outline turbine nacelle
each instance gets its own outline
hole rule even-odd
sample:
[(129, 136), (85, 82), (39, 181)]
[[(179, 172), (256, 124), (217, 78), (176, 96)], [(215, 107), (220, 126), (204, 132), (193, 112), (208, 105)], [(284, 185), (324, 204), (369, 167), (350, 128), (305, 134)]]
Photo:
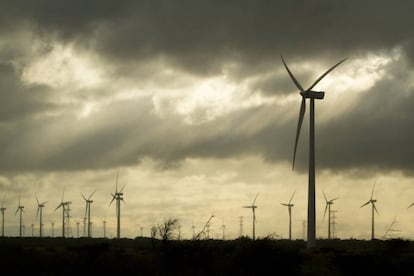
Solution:
[(322, 99), (324, 99), (325, 93), (326, 92), (318, 91), (314, 91), (310, 90), (310, 91), (299, 92), (301, 93), (299, 94), (305, 98)]

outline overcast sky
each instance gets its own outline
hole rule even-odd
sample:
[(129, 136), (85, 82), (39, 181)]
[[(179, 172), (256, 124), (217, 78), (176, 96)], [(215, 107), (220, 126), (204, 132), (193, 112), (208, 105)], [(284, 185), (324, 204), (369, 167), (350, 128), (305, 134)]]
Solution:
[(251, 235), (251, 210), (241, 208), (251, 203), (257, 192), (257, 236), (288, 236), (288, 210), (279, 203), (286, 203), (294, 191), (293, 238), (303, 238), (303, 224), (307, 210), (308, 113), (305, 118), (297, 155), (297, 167), (292, 171), (293, 146), (301, 97), (281, 62), (281, 54), (303, 87), (307, 87), (325, 71), (343, 58), (348, 58), (313, 89), (326, 92), (324, 100), (316, 102), (316, 161), (317, 237), (327, 237), (327, 219), (323, 220), (324, 203), (323, 190), (329, 198), (340, 197), (332, 207), (337, 210), (335, 232), (339, 238), (370, 238), (370, 207), (359, 208), (370, 198), (372, 186), (376, 183), (374, 196), (377, 200), (376, 237), (382, 237), (387, 226), (396, 218), (394, 235), (414, 239), (414, 209), (406, 209), (414, 200), (414, 67), (413, 3), (406, 1), (274, 1), (110, 1), (6, 1), (0, 3), (0, 125), (0, 195), (7, 209), (5, 213), (6, 235), (18, 236), (18, 218), (15, 214), (20, 192), (27, 235), (31, 235), (30, 224), (37, 229), (35, 193), (43, 201), (48, 201), (44, 210), (45, 234), (50, 235), (51, 221), (56, 221), (55, 232), (60, 233), (60, 210), (55, 210), (65, 189), (65, 200), (72, 201), (72, 234), (76, 236), (76, 221), (83, 222), (85, 205), (80, 192), (88, 195), (95, 191), (92, 207), (93, 236), (103, 236), (103, 220), (107, 220), (108, 236), (116, 235), (115, 205), (108, 206), (119, 170), (119, 186), (125, 185), (121, 237), (140, 236), (140, 226), (148, 237), (150, 227), (172, 216), (179, 219), (184, 237), (191, 238), (193, 225), (198, 232), (213, 213), (211, 236), (219, 238), (225, 223), (227, 238), (236, 238), (240, 232), (239, 218), (243, 216), (243, 235)]

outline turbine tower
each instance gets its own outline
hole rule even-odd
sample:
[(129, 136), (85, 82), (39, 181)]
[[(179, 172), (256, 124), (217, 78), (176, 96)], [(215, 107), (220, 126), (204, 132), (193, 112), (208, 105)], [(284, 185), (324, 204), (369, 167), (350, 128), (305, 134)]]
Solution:
[(66, 227), (69, 223), (70, 215), (70, 204), (73, 202), (67, 201), (63, 201), (64, 199), (64, 191), (63, 189), (62, 198), (60, 204), (56, 207), (54, 211), (55, 211), (60, 208), (62, 208), (62, 235), (63, 239), (66, 235), (66, 231), (65, 233)]
[(21, 195), (19, 192), (19, 204), (16, 210), (15, 215), (16, 215), (18, 211), (20, 216), (19, 223), (20, 221), (19, 226), (19, 237), (22, 237), (23, 226), (22, 219), (22, 214), (24, 211), (24, 206), (21, 205)]
[(39, 201), (37, 195), (35, 195), (38, 207), (37, 209), (36, 216), (36, 220), (39, 216), (39, 237), (42, 237), (43, 235), (43, 229), (42, 214), (42, 210), (44, 206), (45, 208), (46, 201), (41, 203)]
[(6, 209), (4, 206), (4, 203), (2, 199), (1, 207), (0, 209), (2, 216), (2, 228), (1, 237), (4, 237), (4, 213)]
[(289, 219), (289, 240), (293, 239), (292, 238), (291, 225), (291, 210), (294, 205), (294, 204), (291, 203), (295, 193), (294, 191), (289, 201), (289, 203), (280, 203), (283, 205), (288, 207)]
[(324, 212), (323, 221), (326, 215), (327, 210), (328, 212), (328, 239), (331, 239), (331, 206), (334, 202), (336, 200), (340, 198), (334, 198), (330, 200), (328, 200), (326, 195), (324, 191), (323, 193), (324, 197), (326, 203)]
[(372, 208), (372, 224), (371, 239), (373, 240), (375, 238), (374, 231), (374, 210), (379, 216), (379, 214), (376, 208), (375, 203), (378, 201), (375, 199), (373, 199), (373, 195), (375, 186), (375, 184), (374, 184), (372, 189), (371, 196), (370, 200), (368, 201), (359, 208), (361, 208), (369, 204), (371, 204)]
[(87, 216), (87, 226), (88, 224), (87, 233), (87, 237), (90, 238), (91, 238), (91, 223), (90, 219), (91, 211), (91, 203), (93, 203), (93, 199), (92, 201), (91, 198), (95, 192), (95, 190), (87, 199), (81, 192), (81, 194), (84, 199), (86, 203), (85, 215), (85, 219)]
[(125, 202), (123, 198), (123, 192), (122, 192), (125, 186), (125, 184), (118, 192), (118, 184), (119, 172), (117, 173), (116, 182), (116, 189), (114, 194), (111, 193), (112, 197), (112, 199), (108, 206), (110, 206), (115, 199), (116, 201), (116, 206), (117, 224), (117, 237), (119, 240), (120, 236), (120, 218), (121, 214), (120, 209), (120, 203), (121, 201)]
[(258, 196), (258, 194), (257, 194), (252, 203), (252, 205), (248, 206), (241, 206), (244, 208), (251, 208), (252, 210), (253, 224), (252, 235), (252, 239), (255, 240), (255, 223), (256, 221), (255, 210), (257, 207), (257, 205), (255, 205), (256, 200)]
[(316, 246), (316, 227), (315, 204), (315, 99), (322, 100), (324, 97), (325, 92), (317, 91), (312, 90), (324, 77), (340, 64), (347, 59), (344, 59), (337, 63), (318, 78), (309, 88), (305, 90), (293, 75), (282, 57), (281, 58), (283, 63), (287, 71), (295, 85), (299, 89), (302, 100), (300, 108), (294, 148), (292, 169), (294, 169), (298, 141), (306, 107), (306, 99), (310, 98), (309, 143), (309, 171), (308, 178), (309, 176), (308, 185), (308, 225), (307, 232), (308, 236), (307, 247), (312, 248)]

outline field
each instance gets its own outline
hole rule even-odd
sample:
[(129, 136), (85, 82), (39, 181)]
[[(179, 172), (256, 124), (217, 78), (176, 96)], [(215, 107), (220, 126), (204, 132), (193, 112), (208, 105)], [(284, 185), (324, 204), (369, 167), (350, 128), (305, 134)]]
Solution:
[(377, 274), (406, 275), (414, 275), (414, 242), (400, 239), (367, 241), (359, 240), (318, 240), (317, 249), (306, 249), (306, 243), (302, 240), (291, 241), (285, 240), (261, 239), (254, 241), (246, 238), (224, 241), (219, 240), (175, 241), (165, 241), (147, 238), (125, 239), (92, 239), (82, 238), (78, 239), (66, 238), (0, 238), (0, 262), (3, 276), (7, 272), (19, 275), (71, 275), (92, 273), (96, 276), (99, 273), (121, 275), (267, 275), (373, 275)]

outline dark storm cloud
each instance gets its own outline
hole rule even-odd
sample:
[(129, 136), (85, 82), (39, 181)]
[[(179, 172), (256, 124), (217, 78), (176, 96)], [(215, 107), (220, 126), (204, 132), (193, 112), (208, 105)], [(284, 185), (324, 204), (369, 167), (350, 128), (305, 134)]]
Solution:
[(413, 145), (414, 133), (414, 89), (407, 81), (410, 77), (408, 68), (400, 61), (389, 68), (388, 77), (381, 80), (367, 92), (360, 95), (347, 113), (338, 117), (321, 127), (319, 131), (319, 146), (320, 151), (319, 158), (320, 166), (328, 169), (370, 167), (383, 170), (392, 169), (408, 172), (412, 171), (414, 167), (414, 149)]
[(7, 63), (0, 63), (0, 96), (2, 103), (2, 107), (0, 110), (0, 123), (10, 122), (41, 113), (55, 110), (58, 106), (49, 100), (51, 91), (47, 86), (35, 85), (25, 85), (21, 83), (19, 74), (11, 64)]
[(1, 10), (7, 22), (29, 22), (35, 31), (44, 35), (53, 34), (66, 41), (75, 41), (80, 45), (96, 50), (104, 57), (122, 64), (126, 62), (163, 56), (170, 64), (192, 73), (205, 74), (214, 74), (220, 72), (227, 63), (235, 63), (250, 71), (264, 63), (279, 62), (279, 54), (291, 57), (313, 59), (353, 55), (357, 53), (403, 45), (409, 51), (413, 46), (410, 28), (414, 22), (410, 12), (414, 4), (407, 2), (397, 2), (391, 4), (387, 1), (255, 1), (187, 1), (123, 1), (122, 4), (111, 1), (43, 1), (38, 2), (16, 1), (2, 1)]

